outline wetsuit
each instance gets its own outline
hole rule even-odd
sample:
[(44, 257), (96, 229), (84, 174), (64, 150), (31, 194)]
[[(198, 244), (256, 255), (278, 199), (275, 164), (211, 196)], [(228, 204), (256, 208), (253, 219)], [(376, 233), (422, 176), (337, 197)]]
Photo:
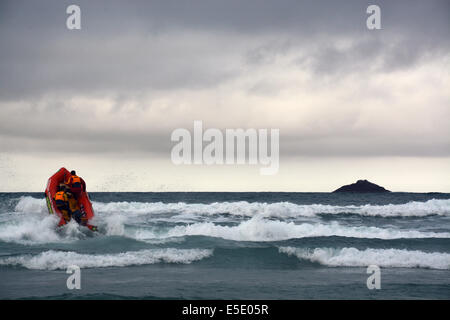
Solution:
[(84, 216), (78, 203), (77, 199), (73, 196), (69, 196), (68, 205), (69, 203), (69, 208), (71, 212), (71, 215), (75, 220), (78, 224), (84, 224), (85, 222), (82, 218)]

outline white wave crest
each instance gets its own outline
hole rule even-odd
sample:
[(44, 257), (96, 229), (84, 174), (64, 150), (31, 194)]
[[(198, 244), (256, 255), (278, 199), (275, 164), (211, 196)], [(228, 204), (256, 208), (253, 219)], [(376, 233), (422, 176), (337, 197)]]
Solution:
[(309, 249), (289, 247), (280, 247), (279, 252), (295, 256), (300, 259), (309, 260), (309, 261), (319, 263), (323, 265), (337, 267), (341, 266), (352, 267), (365, 267), (371, 265), (376, 265), (380, 267), (422, 268), (441, 269), (450, 269), (450, 254), (446, 253), (433, 252), (429, 253), (415, 250), (411, 251), (407, 250), (393, 249), (371, 249), (359, 250), (355, 248), (343, 248), (339, 249), (333, 248), (321, 248)]
[(119, 267), (135, 265), (143, 265), (161, 263), (176, 263), (187, 264), (209, 257), (213, 254), (213, 250), (207, 249), (183, 249), (168, 248), (164, 249), (152, 249), (112, 254), (82, 254), (74, 252), (66, 252), (49, 250), (36, 255), (27, 255), (12, 257), (0, 258), (0, 265), (6, 265), (11, 266), (18, 265), (29, 269), (48, 270), (64, 270), (72, 265), (76, 265), (81, 268)]
[[(107, 203), (97, 202), (93, 202), (94, 211), (97, 213), (127, 213), (128, 215), (163, 214), (192, 215), (202, 215), (227, 214), (251, 217), (258, 215), (264, 217), (278, 217), (282, 218), (293, 217), (311, 217), (320, 214), (354, 214), (366, 216), (395, 217), (419, 217), (433, 215), (450, 216), (450, 199), (432, 199), (424, 202), (413, 201), (405, 204), (371, 205), (353, 206), (355, 205), (343, 206), (325, 205), (321, 204), (301, 205), (288, 202), (282, 202), (270, 203), (239, 201), (237, 202), (218, 202), (207, 204), (177, 202), (179, 203), (145, 202), (111, 202)], [(15, 208), (15, 212), (47, 212), (46, 204), (44, 199), (37, 199), (29, 196), (25, 196), (20, 199)]]
[[(163, 236), (174, 237), (181, 236), (198, 235), (223, 238), (238, 241), (278, 241), (296, 238), (332, 236), (363, 238), (393, 239), (406, 238), (450, 238), (450, 233), (445, 233), (423, 232), (412, 230), (403, 230), (388, 228), (369, 227), (363, 226), (358, 227), (352, 226), (346, 226), (333, 222), (329, 224), (314, 224), (308, 223), (296, 224), (292, 222), (274, 221), (255, 217), (239, 224), (235, 226), (229, 226), (217, 225), (209, 222), (205, 223), (196, 223), (184, 226), (177, 226), (169, 230), (166, 235), (159, 235), (159, 237)], [(155, 236), (154, 232), (150, 232), (149, 237)]]
[[(266, 219), (266, 216), (279, 216), (285, 214), (297, 214), (294, 208), (307, 207), (311, 215), (314, 210), (323, 212), (326, 207), (339, 211), (338, 207), (317, 205), (301, 206), (288, 203), (281, 203), (269, 204), (240, 202), (236, 203), (191, 204), (179, 203), (175, 204), (122, 202), (119, 206), (112, 202), (107, 204), (95, 203), (95, 208), (99, 213), (97, 217), (99, 224), (105, 226), (107, 236), (125, 236), (140, 241), (153, 242), (157, 241), (170, 242), (179, 237), (198, 235), (223, 238), (238, 241), (278, 241), (296, 238), (332, 236), (363, 238), (394, 239), (405, 238), (450, 238), (450, 232), (429, 232), (414, 230), (405, 230), (394, 228), (384, 228), (365, 226), (346, 226), (337, 222), (323, 223), (298, 223)], [(11, 221), (0, 224), (0, 240), (24, 243), (40, 243), (77, 240), (81, 237), (76, 234), (77, 228), (68, 229), (69, 233), (62, 236), (55, 231), (53, 217), (45, 213), (37, 214), (30, 214), (30, 210), (46, 210), (45, 200), (28, 197), (22, 197), (16, 207), (18, 215)], [(154, 213), (180, 211), (182, 215), (189, 211), (198, 214), (210, 214), (234, 210), (234, 214), (245, 212), (246, 215), (252, 215), (251, 219), (241, 222), (237, 225), (222, 225), (211, 222), (197, 222), (185, 225), (181, 225), (167, 229), (143, 228), (138, 225), (133, 226), (132, 213), (143, 214), (149, 210)], [(445, 208), (445, 200), (430, 200), (420, 205), (440, 204)], [(398, 210), (399, 206), (409, 206), (414, 207), (413, 203), (402, 205), (392, 205)], [(394, 212), (390, 205), (378, 207), (391, 208), (389, 212)], [(178, 214), (174, 221), (179, 223)], [(127, 220), (132, 225), (126, 225)], [(322, 206), (320, 210), (315, 206)]]
[(245, 201), (233, 202), (217, 202), (209, 204), (200, 204), (198, 203), (190, 204), (182, 202), (176, 203), (167, 203), (157, 202), (153, 203), (139, 202), (114, 202), (106, 203), (94, 202), (94, 207), (97, 212), (120, 212), (136, 214), (161, 214), (166, 213), (208, 215), (227, 213), (228, 214), (246, 216), (251, 217), (257, 215), (265, 217), (294, 217), (301, 216), (308, 217), (315, 216), (319, 214), (338, 214), (347, 213), (368, 216), (395, 217), (418, 217), (430, 215), (450, 215), (450, 199), (432, 199), (425, 202), (420, 202), (414, 201), (404, 204), (400, 204), (351, 206), (338, 206), (318, 204), (304, 205), (300, 205), (288, 202), (267, 203), (255, 202), (250, 203)]

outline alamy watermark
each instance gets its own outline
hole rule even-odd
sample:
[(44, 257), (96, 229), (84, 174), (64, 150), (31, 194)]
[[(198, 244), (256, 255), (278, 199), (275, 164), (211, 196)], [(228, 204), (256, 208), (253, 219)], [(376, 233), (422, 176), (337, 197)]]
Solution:
[(241, 165), (245, 164), (254, 165), (258, 164), (266, 167), (260, 168), (260, 174), (265, 175), (273, 175), (277, 173), (279, 168), (279, 129), (270, 129), (270, 153), (269, 150), (269, 133), (268, 129), (227, 129), (223, 132), (215, 128), (210, 128), (203, 131), (203, 125), (202, 121), (194, 121), (193, 130), (193, 135), (189, 130), (182, 128), (175, 129), (171, 135), (171, 141), (178, 142), (172, 149), (171, 154), (171, 159), (173, 163), (177, 165), (184, 164), (229, 165), (234, 164)]
[[(66, 9), (66, 14), (69, 14), (69, 16), (66, 20), (66, 27), (70, 30), (81, 30), (81, 9), (79, 5), (71, 4)], [(369, 5), (366, 10), (366, 13), (371, 15), (366, 19), (366, 25), (369, 30), (381, 29), (381, 8), (377, 5)]]
[(379, 6), (377, 5), (369, 5), (366, 10), (366, 13), (371, 15), (367, 18), (366, 23), (366, 25), (369, 30), (380, 29), (381, 29), (381, 10)]
[(69, 290), (77, 289), (81, 289), (81, 271), (79, 266), (75, 265), (71, 265), (70, 267), (69, 265), (66, 271), (67, 274), (72, 274), (68, 278), (66, 282), (66, 285)]
[(69, 16), (66, 21), (66, 27), (70, 30), (80, 30), (81, 28), (81, 10), (79, 6), (77, 5), (69, 5), (66, 9), (66, 13), (70, 15)]
[(369, 265), (367, 269), (367, 274), (371, 274), (366, 281), (367, 287), (370, 290), (377, 289), (381, 289), (381, 272), (379, 266), (375, 265)]

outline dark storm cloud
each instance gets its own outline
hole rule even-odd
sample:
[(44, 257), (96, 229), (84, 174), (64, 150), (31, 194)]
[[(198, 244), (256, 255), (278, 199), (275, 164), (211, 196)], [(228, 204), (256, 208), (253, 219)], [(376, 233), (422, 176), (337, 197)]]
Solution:
[[(365, 27), (366, 9), (370, 1), (250, 1), (79, 1), (82, 15), (82, 31), (70, 31), (65, 28), (65, 9), (72, 1), (3, 1), (0, 19), (0, 37), (2, 56), (0, 63), (0, 95), (5, 99), (13, 99), (55, 91), (69, 92), (116, 91), (130, 92), (142, 90), (207, 87), (240, 75), (240, 68), (215, 64), (214, 55), (220, 53), (222, 47), (233, 47), (226, 35), (231, 33), (243, 39), (273, 34), (281, 40), (272, 47), (270, 41), (258, 54), (257, 47), (241, 54), (264, 64), (267, 53), (286, 51), (281, 42), (310, 50), (305, 52), (312, 71), (331, 73), (342, 70), (354, 70), (357, 65), (382, 55), (384, 60), (384, 71), (414, 65), (426, 53), (449, 52), (449, 1), (376, 1), (382, 9), (382, 31), (371, 33)], [(189, 39), (172, 38), (172, 42), (184, 40), (178, 44), (160, 42), (160, 38), (172, 33), (189, 36), (189, 32), (202, 32), (210, 34), (212, 38), (190, 43)], [(355, 45), (345, 50), (334, 47), (334, 40), (345, 35), (356, 40)], [(388, 35), (400, 36), (400, 42), (389, 45), (393, 38)], [(314, 43), (322, 38), (323, 46), (314, 49)], [(178, 50), (175, 55), (167, 50)], [(358, 38), (365, 38), (359, 44)]]

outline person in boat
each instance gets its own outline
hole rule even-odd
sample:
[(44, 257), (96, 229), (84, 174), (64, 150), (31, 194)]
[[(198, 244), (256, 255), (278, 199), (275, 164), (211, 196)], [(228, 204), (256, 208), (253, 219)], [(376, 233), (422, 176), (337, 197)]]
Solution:
[(70, 209), (71, 216), (77, 223), (81, 225), (85, 225), (86, 223), (86, 219), (85, 219), (80, 206), (77, 199), (76, 198), (71, 192), (67, 192), (69, 209)]
[(72, 170), (70, 174), (71, 174), (65, 182), (66, 185), (70, 188), (70, 192), (73, 194), (76, 199), (79, 197), (82, 191), (86, 191), (86, 185), (84, 181), (81, 177), (77, 176), (75, 170)]
[(71, 212), (69, 206), (69, 199), (68, 195), (66, 191), (66, 186), (64, 185), (59, 185), (57, 190), (58, 190), (54, 198), (56, 206), (61, 212), (65, 221), (69, 221), (71, 216)]

